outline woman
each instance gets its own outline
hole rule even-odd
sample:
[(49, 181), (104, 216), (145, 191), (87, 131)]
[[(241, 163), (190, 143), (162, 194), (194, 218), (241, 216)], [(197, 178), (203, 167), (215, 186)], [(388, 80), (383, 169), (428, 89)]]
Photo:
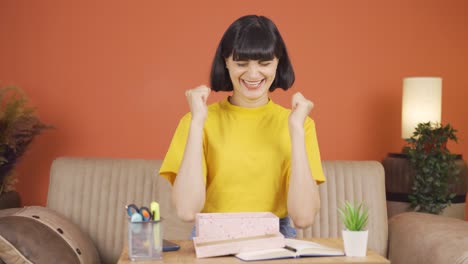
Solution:
[[(173, 200), (177, 209), (178, 216), (184, 221), (193, 221), (197, 212), (272, 212), (281, 218), (280, 224), (281, 232), (287, 237), (295, 237), (295, 231), (290, 225), (287, 216), (291, 217), (296, 227), (304, 228), (311, 225), (320, 207), (318, 184), (325, 181), (321, 165), (314, 123), (308, 116), (314, 104), (299, 93), (294, 94), (292, 98), (292, 111), (272, 102), (268, 94), (277, 88), (290, 89), (295, 79), (294, 74), (283, 39), (274, 23), (266, 17), (251, 15), (239, 18), (225, 32), (217, 49), (211, 71), (211, 89), (203, 85), (187, 91), (186, 95), (190, 110), (180, 121), (160, 170), (160, 175), (168, 179), (173, 185)], [(232, 91), (232, 95), (222, 101), (206, 106), (210, 90), (219, 91)]]

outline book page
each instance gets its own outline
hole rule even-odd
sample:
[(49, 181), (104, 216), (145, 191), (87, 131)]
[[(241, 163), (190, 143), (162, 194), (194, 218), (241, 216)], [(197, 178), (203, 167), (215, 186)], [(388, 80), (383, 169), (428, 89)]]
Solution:
[(283, 248), (278, 248), (274, 249), (269, 249), (257, 251), (249, 252), (244, 252), (234, 255), (238, 258), (245, 261), (260, 260), (276, 259), (283, 258), (293, 258), (295, 257), (295, 253), (287, 249)]
[(285, 239), (286, 243), (286, 247), (296, 251), (296, 254), (302, 256), (341, 256), (345, 253), (340, 249), (333, 248), (322, 245), (314, 242), (294, 239)]

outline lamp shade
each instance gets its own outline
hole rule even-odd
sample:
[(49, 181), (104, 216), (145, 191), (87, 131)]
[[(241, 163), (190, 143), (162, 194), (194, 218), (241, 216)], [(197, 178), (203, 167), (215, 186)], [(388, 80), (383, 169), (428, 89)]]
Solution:
[(442, 78), (438, 77), (409, 77), (403, 79), (402, 117), (402, 138), (406, 139), (411, 137), (418, 123), (428, 122), (439, 123), (441, 122), (441, 112), (442, 82)]

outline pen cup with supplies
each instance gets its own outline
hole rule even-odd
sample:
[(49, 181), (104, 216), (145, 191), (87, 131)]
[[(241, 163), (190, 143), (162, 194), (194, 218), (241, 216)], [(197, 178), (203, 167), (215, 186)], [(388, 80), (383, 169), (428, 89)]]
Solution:
[(162, 259), (162, 251), (163, 247), (162, 234), (162, 224), (158, 213), (157, 218), (154, 218), (154, 213), (151, 213), (149, 209), (145, 207), (138, 208), (134, 205), (127, 205), (127, 211), (129, 216), (128, 221), (128, 253), (130, 260), (134, 261), (145, 260), (158, 260)]

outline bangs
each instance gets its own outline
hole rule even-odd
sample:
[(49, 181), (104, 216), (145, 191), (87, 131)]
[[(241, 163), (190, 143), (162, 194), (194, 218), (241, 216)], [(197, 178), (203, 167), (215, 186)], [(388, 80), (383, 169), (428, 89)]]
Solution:
[(224, 50), (226, 54), (225, 58), (229, 57), (232, 54), (234, 62), (235, 61), (258, 60), (263, 61), (271, 60), (275, 57), (280, 58), (282, 54), (280, 54), (280, 49), (277, 44), (277, 39), (271, 31), (267, 28), (257, 24), (252, 24), (243, 31), (239, 32), (232, 43), (232, 47), (228, 47)]

